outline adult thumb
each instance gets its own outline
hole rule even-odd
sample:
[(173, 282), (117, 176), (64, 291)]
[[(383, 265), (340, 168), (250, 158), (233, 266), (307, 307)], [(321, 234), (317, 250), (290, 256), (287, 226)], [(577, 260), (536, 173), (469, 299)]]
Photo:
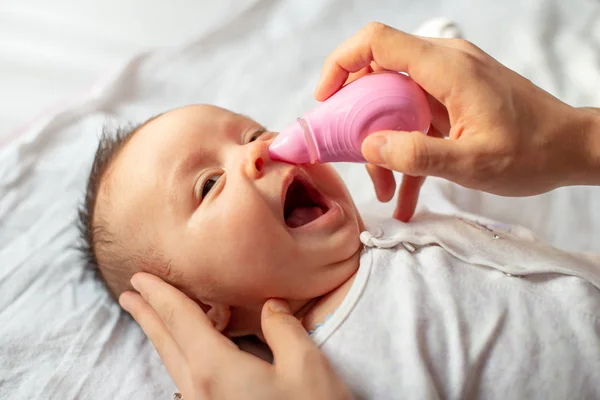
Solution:
[(393, 131), (380, 131), (369, 136), (362, 142), (362, 153), (368, 162), (409, 175), (418, 176), (426, 176), (430, 175), (448, 178), (455, 176), (455, 172), (459, 171), (464, 152), (461, 145), (453, 140), (428, 136), (418, 131), (413, 132)]
[(269, 299), (263, 307), (261, 317), (261, 322), (263, 334), (268, 345), (273, 353), (277, 366), (285, 368), (286, 364), (292, 363), (293, 364), (298, 363), (306, 353), (308, 351), (319, 350), (316, 346), (298, 319), (292, 315), (288, 304), (285, 300), (277, 299)]

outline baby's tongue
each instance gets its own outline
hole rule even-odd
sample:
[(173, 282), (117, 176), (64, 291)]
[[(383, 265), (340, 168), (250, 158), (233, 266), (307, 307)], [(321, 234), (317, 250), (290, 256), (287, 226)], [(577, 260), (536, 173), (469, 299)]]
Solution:
[(290, 228), (294, 228), (302, 226), (307, 224), (323, 215), (323, 211), (320, 207), (316, 206), (309, 207), (299, 207), (294, 209), (289, 215), (286, 219), (286, 223)]

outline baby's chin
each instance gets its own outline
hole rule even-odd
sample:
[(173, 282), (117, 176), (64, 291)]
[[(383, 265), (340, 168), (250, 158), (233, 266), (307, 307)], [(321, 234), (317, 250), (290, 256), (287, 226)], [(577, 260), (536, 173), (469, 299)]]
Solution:
[[(362, 245), (356, 245), (346, 258), (337, 258), (336, 262), (318, 266), (314, 265), (311, 269), (314, 273), (307, 272), (311, 277), (299, 277), (295, 284), (285, 288), (280, 288), (279, 296), (267, 296), (268, 298), (275, 297), (286, 299), (295, 318), (301, 320), (308, 314), (324, 299), (336, 292), (354, 277), (359, 267)], [(229, 322), (224, 332), (228, 337), (233, 338), (255, 335), (262, 339), (261, 319), (263, 300), (252, 303), (253, 305), (237, 307), (232, 307)], [(285, 291), (288, 295), (282, 295)]]

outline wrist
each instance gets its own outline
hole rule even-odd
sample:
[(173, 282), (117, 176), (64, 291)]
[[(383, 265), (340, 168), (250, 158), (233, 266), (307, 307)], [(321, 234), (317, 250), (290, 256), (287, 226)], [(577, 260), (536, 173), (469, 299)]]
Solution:
[(578, 184), (591, 185), (600, 185), (600, 108), (581, 108), (577, 110), (581, 113), (581, 132), (584, 139), (583, 145), (584, 167), (580, 175)]

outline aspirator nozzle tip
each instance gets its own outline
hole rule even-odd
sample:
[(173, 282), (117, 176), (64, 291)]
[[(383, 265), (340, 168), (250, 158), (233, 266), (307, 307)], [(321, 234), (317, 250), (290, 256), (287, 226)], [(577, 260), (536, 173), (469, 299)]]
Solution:
[(306, 141), (304, 132), (300, 124), (295, 123), (280, 132), (273, 142), (269, 145), (269, 155), (273, 160), (277, 160), (295, 164), (303, 164), (316, 161), (311, 159), (310, 153)]

